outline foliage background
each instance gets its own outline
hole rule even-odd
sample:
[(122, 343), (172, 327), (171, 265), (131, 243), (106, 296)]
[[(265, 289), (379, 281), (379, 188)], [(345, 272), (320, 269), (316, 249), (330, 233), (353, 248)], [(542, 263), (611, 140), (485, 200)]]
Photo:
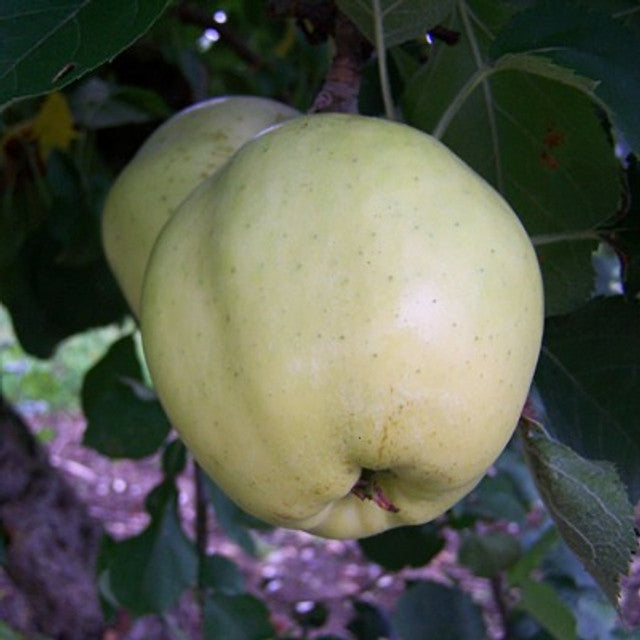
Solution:
[[(378, 49), (363, 68), (358, 110), (364, 114), (396, 117), (441, 139), (506, 196), (533, 239), (543, 272), (547, 309), (544, 344), (526, 417), (505, 454), (476, 491), (435, 524), (392, 532), (358, 543), (363, 555), (391, 570), (425, 565), (440, 552), (446, 530), (460, 538), (459, 561), (487, 581), (511, 638), (606, 638), (638, 636), (615, 620), (615, 608), (639, 623), (635, 602), (620, 601), (620, 576), (626, 574), (636, 542), (632, 506), (640, 499), (640, 172), (636, 158), (640, 146), (639, 3), (628, 0), (545, 1), (339, 0), (338, 6)], [(140, 535), (121, 541), (105, 536), (98, 563), (98, 579), (108, 621), (121, 609), (134, 616), (168, 611), (185, 589), (197, 588), (206, 638), (267, 638), (277, 634), (260, 593), (249, 593), (223, 558), (209, 555), (180, 527), (177, 481), (185, 472), (186, 456), (152, 393), (139, 393), (149, 385), (134, 325), (104, 259), (98, 233), (102, 204), (111, 182), (151, 131), (175, 111), (212, 95), (245, 94), (271, 96), (305, 111), (311, 108), (332, 61), (332, 42), (323, 31), (336, 7), (331, 3), (225, 0), (218, 5), (153, 0), (63, 3), (4, 0), (0, 14), (0, 111), (2, 209), (0, 221), (0, 295), (20, 347), (6, 328), (2, 343), (2, 392), (16, 404), (46, 398), (50, 409), (80, 408), (87, 422), (84, 444), (109, 457), (139, 459), (160, 453), (163, 476), (148, 498), (149, 525)], [(485, 622), (463, 591), (422, 581), (408, 586), (391, 611), (354, 605), (351, 637), (366, 639), (385, 633), (402, 638), (485, 637)], [(265, 534), (260, 524), (238, 511), (208, 480), (199, 480), (228, 536), (254, 554)], [(322, 616), (300, 624), (297, 634), (323, 635)], [(542, 502), (547, 510), (535, 528), (527, 525)], [(122, 385), (123, 375), (140, 385)]]

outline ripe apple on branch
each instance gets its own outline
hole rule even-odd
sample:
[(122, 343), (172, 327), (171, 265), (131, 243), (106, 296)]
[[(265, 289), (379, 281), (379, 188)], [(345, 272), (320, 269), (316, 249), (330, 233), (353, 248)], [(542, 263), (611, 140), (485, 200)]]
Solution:
[[(431, 521), (472, 490), (508, 443), (525, 402), (539, 353), (544, 315), (541, 277), (533, 246), (515, 214), (497, 192), (433, 137), (403, 124), (354, 114), (312, 113), (302, 117), (284, 107), (233, 97), (200, 110), (201, 120), (190, 125), (189, 112), (176, 116), (157, 132), (116, 182), (105, 211), (105, 249), (141, 326), (144, 349), (154, 385), (168, 415), (204, 470), (244, 509), (270, 523), (336, 538), (360, 538), (394, 527)], [(332, 70), (345, 68), (343, 53), (354, 49), (337, 46)], [(235, 130), (225, 141), (232, 119), (246, 121), (252, 125)], [(358, 74), (347, 77), (357, 90)], [(337, 91), (333, 80), (323, 90)]]

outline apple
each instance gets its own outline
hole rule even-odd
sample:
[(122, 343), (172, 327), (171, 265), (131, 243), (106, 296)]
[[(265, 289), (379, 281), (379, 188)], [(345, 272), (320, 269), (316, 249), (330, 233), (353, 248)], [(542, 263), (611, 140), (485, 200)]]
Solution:
[(155, 130), (118, 177), (108, 195), (103, 212), (102, 225), (103, 244), (107, 259), (134, 315), (139, 316), (139, 303), (144, 271), (154, 243), (161, 229), (181, 202), (199, 182), (214, 172), (243, 144), (264, 129), (300, 114), (292, 108), (269, 99), (247, 96), (227, 96), (207, 100), (177, 113)]
[(530, 241), (516, 215), (496, 191), (437, 140), (406, 125), (358, 115), (320, 114), (301, 117), (268, 130), (242, 147), (223, 168), (197, 188), (168, 223), (154, 248), (143, 287), (141, 327), (144, 348), (157, 393), (175, 427), (204, 469), (241, 508), (270, 523), (333, 538), (362, 538), (399, 525), (424, 523), (442, 514), (475, 486), (509, 441), (526, 399), (539, 352), (543, 322), (543, 293), (538, 262)]

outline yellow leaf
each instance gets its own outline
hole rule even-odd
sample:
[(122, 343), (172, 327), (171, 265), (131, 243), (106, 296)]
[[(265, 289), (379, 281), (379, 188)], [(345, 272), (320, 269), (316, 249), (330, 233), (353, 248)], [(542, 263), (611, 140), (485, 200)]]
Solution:
[(73, 117), (65, 96), (59, 92), (53, 92), (46, 97), (38, 113), (33, 120), (33, 131), (41, 156), (45, 160), (53, 149), (68, 150), (72, 141), (77, 135), (74, 125)]

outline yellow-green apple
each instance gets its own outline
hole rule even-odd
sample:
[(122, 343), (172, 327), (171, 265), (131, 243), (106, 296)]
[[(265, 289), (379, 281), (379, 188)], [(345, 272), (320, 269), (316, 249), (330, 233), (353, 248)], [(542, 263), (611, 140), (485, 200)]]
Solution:
[(243, 144), (262, 130), (299, 114), (294, 109), (270, 99), (248, 96), (225, 96), (205, 101), (181, 111), (169, 119), (152, 134), (117, 178), (108, 195), (103, 212), (102, 227), (103, 244), (108, 261), (134, 314), (139, 317), (139, 302), (144, 271), (154, 243), (161, 229), (181, 202), (199, 182), (216, 171)]
[(405, 125), (357, 115), (321, 114), (293, 119), (254, 138), (186, 200), (163, 231), (153, 251), (143, 289), (141, 327), (144, 347), (154, 385), (170, 418), (203, 467), (239, 506), (270, 523), (336, 538), (364, 537), (399, 525), (423, 523), (439, 516), (470, 491), (505, 447), (520, 417), (539, 353), (543, 321), (543, 294), (538, 262), (528, 236), (513, 211), (492, 187), (434, 138)]

